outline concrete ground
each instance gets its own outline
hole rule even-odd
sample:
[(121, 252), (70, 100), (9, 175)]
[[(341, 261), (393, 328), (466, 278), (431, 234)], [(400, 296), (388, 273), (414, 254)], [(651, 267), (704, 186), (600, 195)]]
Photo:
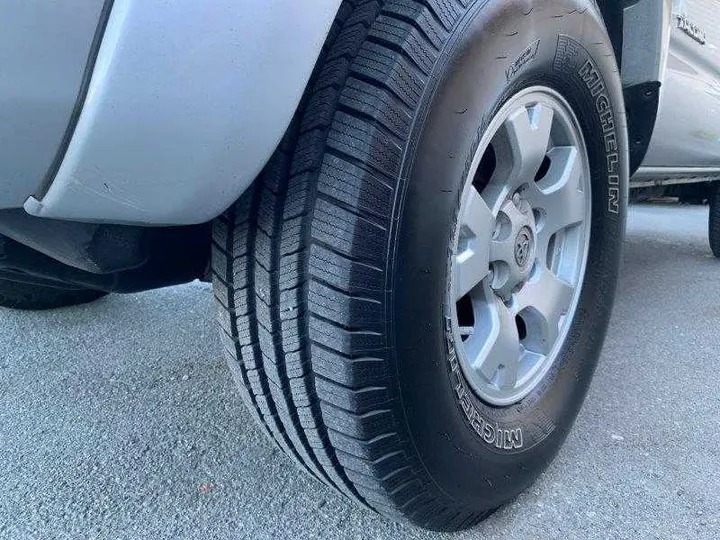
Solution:
[[(217, 343), (210, 286), (200, 283), (130, 296), (112, 296), (92, 305), (44, 313), (24, 313), (0, 310), (0, 538), (174, 538), (381, 538), (440, 538), (445, 536), (395, 524), (354, 506), (299, 472), (259, 434), (237, 396)], [(584, 409), (558, 458), (535, 486), (477, 528), (449, 537), (464, 539), (720, 538), (720, 529), (720, 307), (720, 262), (712, 257), (706, 242), (707, 208), (645, 205), (632, 208), (618, 299), (601, 363)]]

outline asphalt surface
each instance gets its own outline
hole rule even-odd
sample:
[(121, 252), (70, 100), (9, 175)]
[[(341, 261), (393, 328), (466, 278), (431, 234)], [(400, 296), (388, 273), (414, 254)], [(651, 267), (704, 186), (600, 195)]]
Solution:
[[(24, 313), (0, 310), (0, 538), (221, 538), (436, 538), (445, 537), (391, 522), (354, 506), (297, 471), (257, 430), (235, 391), (217, 343), (211, 290), (206, 284), (197, 284), (128, 296), (113, 296), (91, 305), (44, 313)], [(711, 257), (706, 238), (707, 208), (646, 205), (632, 208), (618, 301), (597, 376), (575, 428), (557, 459), (534, 487), (475, 529), (447, 537), (469, 539), (720, 538), (720, 346), (720, 262)]]

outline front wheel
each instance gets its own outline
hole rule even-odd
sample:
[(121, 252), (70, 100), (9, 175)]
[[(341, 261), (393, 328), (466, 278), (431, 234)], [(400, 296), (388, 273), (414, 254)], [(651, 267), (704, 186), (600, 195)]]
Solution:
[(397, 0), (388, 3), (345, 1), (308, 95), (282, 145), (251, 191), (215, 224), (213, 265), (223, 343), (241, 392), (258, 422), (278, 446), (314, 476), (349, 497), (384, 514), (434, 529), (452, 530), (470, 526), (529, 486), (557, 453), (583, 401), (599, 356), (613, 302), (624, 230), (628, 174), (627, 142), (621, 87), (611, 45), (594, 1), (558, 0), (530, 5), (524, 0), (422, 2)]

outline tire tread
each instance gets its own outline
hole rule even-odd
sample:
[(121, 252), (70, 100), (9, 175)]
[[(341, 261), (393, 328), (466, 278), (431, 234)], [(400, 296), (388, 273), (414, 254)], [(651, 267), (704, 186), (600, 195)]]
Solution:
[(403, 150), (425, 83), (453, 26), (458, 22), (467, 3), (453, 0), (344, 1), (299, 114), (280, 147), (252, 189), (215, 225), (213, 270), (224, 348), (242, 389), (241, 394), (267, 434), (314, 477), (360, 503), (394, 518), (405, 518), (434, 528), (449, 529), (479, 521), (481, 515), (438, 499), (403, 426), (399, 392), (390, 369), (387, 324), (386, 260)]

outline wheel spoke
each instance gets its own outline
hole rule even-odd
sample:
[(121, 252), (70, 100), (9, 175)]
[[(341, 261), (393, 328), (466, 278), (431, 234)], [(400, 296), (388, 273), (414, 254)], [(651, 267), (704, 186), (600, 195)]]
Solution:
[(489, 273), (490, 244), (495, 223), (495, 219), (490, 209), (476, 190), (471, 188), (462, 209), (459, 247), (455, 257), (454, 296), (457, 301), (464, 296), (480, 283)]
[(510, 236), (506, 238), (498, 240), (492, 240), (491, 244), (490, 257), (490, 261), (508, 261), (514, 258), (515, 244), (515, 236)]
[(496, 298), (491, 309), (492, 329), (489, 337), (478, 348), (477, 343), (470, 346), (468, 350), (475, 349), (475, 354), (471, 355), (471, 364), (473, 368), (481, 373), (487, 381), (496, 381), (501, 388), (511, 388), (516, 384), (521, 347), (516, 324), (513, 315), (503, 302)]
[(586, 196), (580, 189), (583, 172), (582, 163), (578, 150), (574, 147), (555, 147), (548, 154), (552, 164), (545, 178), (536, 184), (531, 184), (525, 193), (527, 199), (533, 208), (542, 210), (544, 217), (542, 226), (538, 234), (537, 244), (538, 250), (538, 257), (541, 261), (545, 262), (549, 242), (552, 236), (563, 229), (582, 223), (586, 217)]
[(541, 103), (528, 108), (524, 107), (510, 116), (506, 121), (504, 126), (513, 160), (513, 166), (508, 183), (512, 187), (518, 187), (524, 183), (533, 181), (546, 155), (549, 143), (554, 114), (553, 109)]
[[(508, 261), (514, 259), (516, 235), (511, 234), (503, 238), (493, 238), (490, 245), (490, 262), (499, 260)], [(523, 221), (524, 217), (514, 204), (508, 203), (502, 207), (500, 211), (505, 214), (511, 223)]]
[(523, 342), (527, 348), (548, 355), (558, 336), (561, 318), (567, 313), (573, 294), (573, 287), (543, 267), (538, 277), (527, 282), (523, 288), (515, 295), (513, 307), (514, 313), (521, 313), (526, 323), (527, 329), (527, 338)]

